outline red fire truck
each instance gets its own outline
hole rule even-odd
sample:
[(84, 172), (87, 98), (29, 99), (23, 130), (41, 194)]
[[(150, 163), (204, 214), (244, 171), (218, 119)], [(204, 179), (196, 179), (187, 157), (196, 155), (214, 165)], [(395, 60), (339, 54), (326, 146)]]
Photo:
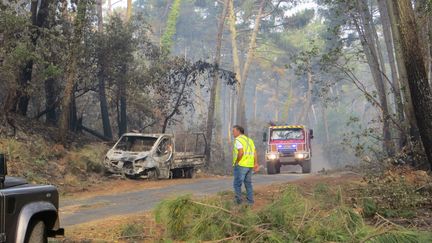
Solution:
[(311, 161), (312, 155), (311, 140), (313, 137), (313, 130), (303, 125), (286, 125), (284, 126), (270, 126), (267, 133), (264, 134), (264, 141), (267, 145), (266, 154), (266, 158), (267, 174), (273, 174), (280, 173), (280, 169), (282, 165), (301, 165), (303, 173), (311, 173)]

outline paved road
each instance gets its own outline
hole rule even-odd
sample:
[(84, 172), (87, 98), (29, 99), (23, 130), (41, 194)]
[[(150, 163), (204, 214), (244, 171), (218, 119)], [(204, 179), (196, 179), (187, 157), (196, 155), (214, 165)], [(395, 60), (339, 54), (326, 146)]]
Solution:
[[(232, 189), (232, 178), (213, 178), (211, 179), (194, 179), (192, 183), (180, 184), (176, 184), (161, 188), (149, 189), (145, 189), (137, 191), (119, 193), (83, 199), (73, 199), (61, 200), (60, 205), (61, 209), (65, 209), (61, 214), (61, 222), (63, 226), (69, 226), (113, 216), (143, 212), (153, 209), (158, 203), (164, 199), (179, 195), (190, 194), (197, 196), (204, 196), (214, 194), (218, 192)], [(296, 180), (308, 176), (300, 174), (287, 174), (270, 175), (255, 175), (253, 179), (254, 185), (269, 185), (275, 183), (281, 183)], [(75, 207), (75, 209), (69, 211), (67, 210)]]

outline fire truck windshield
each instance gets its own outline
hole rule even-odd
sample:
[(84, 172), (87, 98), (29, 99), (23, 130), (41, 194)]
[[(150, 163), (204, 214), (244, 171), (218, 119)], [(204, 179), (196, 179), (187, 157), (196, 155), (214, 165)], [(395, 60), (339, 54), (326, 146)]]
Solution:
[(291, 128), (289, 129), (275, 129), (271, 131), (271, 135), (270, 139), (273, 140), (283, 140), (300, 139), (304, 139), (303, 129), (293, 128), (295, 129)]

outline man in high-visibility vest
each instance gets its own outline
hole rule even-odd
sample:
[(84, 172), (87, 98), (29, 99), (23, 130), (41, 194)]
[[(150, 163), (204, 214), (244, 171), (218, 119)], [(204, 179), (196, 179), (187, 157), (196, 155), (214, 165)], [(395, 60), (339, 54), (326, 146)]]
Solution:
[(242, 204), (241, 189), (243, 182), (245, 185), (247, 196), (247, 201), (250, 206), (254, 203), (253, 195), (252, 178), (253, 171), (257, 172), (259, 168), (258, 165), (257, 154), (253, 140), (244, 135), (244, 129), (240, 126), (237, 125), (233, 127), (233, 135), (235, 139), (233, 149), (233, 160), (234, 176), (233, 187), (234, 187), (236, 203)]

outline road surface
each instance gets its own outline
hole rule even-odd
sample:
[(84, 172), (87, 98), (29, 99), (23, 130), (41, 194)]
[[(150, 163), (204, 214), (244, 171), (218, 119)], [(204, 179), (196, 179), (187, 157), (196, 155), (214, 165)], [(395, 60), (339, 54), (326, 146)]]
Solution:
[[(157, 188), (145, 189), (129, 192), (124, 192), (81, 199), (71, 198), (60, 201), (61, 215), (61, 224), (64, 226), (70, 226), (80, 224), (113, 216), (138, 213), (148, 211), (154, 208), (162, 200), (180, 195), (191, 194), (195, 196), (205, 196), (217, 193), (223, 191), (232, 190), (232, 177), (225, 177), (223, 178), (194, 179), (189, 183), (175, 183), (175, 180), (167, 186)], [(253, 182), (255, 186), (260, 186), (287, 182), (306, 177), (308, 175), (288, 173), (273, 175), (254, 175)]]

